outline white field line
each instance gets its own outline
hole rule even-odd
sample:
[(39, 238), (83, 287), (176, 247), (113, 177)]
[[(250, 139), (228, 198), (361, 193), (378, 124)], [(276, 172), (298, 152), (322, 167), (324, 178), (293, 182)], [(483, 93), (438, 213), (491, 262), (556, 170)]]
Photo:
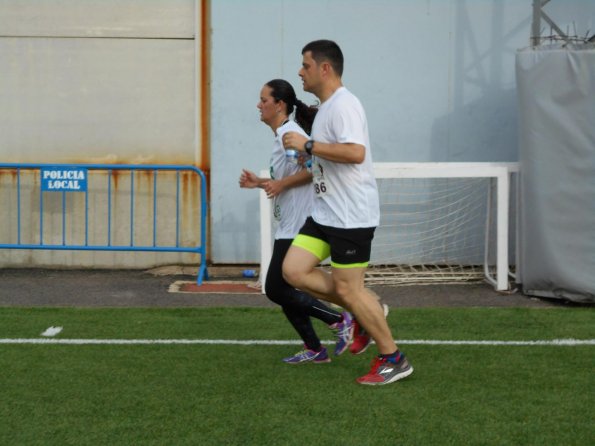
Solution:
[[(297, 340), (234, 340), (212, 339), (66, 339), (44, 338), (5, 338), (0, 340), (0, 344), (40, 344), (63, 345), (248, 345), (298, 345), (303, 343)], [(516, 341), (490, 340), (397, 340), (397, 345), (430, 345), (469, 346), (586, 346), (595, 346), (595, 339), (553, 339), (551, 340)], [(323, 341), (324, 344), (334, 344), (334, 341)]]

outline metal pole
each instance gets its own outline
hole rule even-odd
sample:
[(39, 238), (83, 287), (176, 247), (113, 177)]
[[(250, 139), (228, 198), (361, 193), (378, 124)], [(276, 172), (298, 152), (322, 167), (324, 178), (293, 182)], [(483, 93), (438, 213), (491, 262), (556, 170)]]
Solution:
[(541, 14), (543, 5), (542, 0), (533, 0), (533, 6), (532, 23), (531, 30), (530, 45), (533, 47), (538, 46), (541, 42)]

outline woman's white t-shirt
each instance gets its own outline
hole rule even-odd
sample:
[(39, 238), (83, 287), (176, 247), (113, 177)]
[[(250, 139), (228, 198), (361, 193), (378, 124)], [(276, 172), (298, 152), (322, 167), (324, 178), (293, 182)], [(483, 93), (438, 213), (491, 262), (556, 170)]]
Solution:
[[(313, 194), (312, 184), (309, 183), (304, 185), (288, 189), (281, 193), (273, 199), (273, 214), (278, 223), (277, 229), (275, 233), (275, 239), (291, 239), (295, 238), (307, 217), (311, 215), (312, 205), (314, 193)], [(291, 162), (287, 160), (286, 153), (282, 143), (282, 137), (287, 132), (297, 132), (305, 136), (308, 136), (300, 126), (293, 121), (288, 121), (277, 129), (275, 140), (270, 162), (270, 175), (272, 179), (279, 180), (299, 172), (303, 167)]]
[(312, 212), (313, 219), (319, 224), (339, 228), (377, 227), (379, 223), (379, 202), (378, 191), (373, 169), (367, 121), (364, 110), (359, 100), (344, 87), (340, 87), (331, 97), (321, 104), (313, 124), (311, 139), (316, 142), (329, 143), (353, 143), (365, 146), (365, 160), (360, 164), (334, 162), (313, 156), (312, 169), (315, 197)]

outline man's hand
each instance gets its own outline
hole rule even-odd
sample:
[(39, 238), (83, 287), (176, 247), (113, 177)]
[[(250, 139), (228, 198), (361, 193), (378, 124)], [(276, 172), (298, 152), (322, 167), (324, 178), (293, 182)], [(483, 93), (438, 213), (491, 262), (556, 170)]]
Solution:
[(305, 152), (304, 146), (308, 139), (304, 136), (296, 132), (288, 132), (283, 135), (283, 145), (285, 149), (294, 149), (301, 152)]

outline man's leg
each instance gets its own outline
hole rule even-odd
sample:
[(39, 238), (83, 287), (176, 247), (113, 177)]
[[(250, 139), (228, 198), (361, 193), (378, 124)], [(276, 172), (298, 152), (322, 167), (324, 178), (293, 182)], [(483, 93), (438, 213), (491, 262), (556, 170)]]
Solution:
[[(368, 332), (361, 326), (354, 316), (353, 323), (353, 342), (349, 345), (349, 349), (352, 354), (357, 355), (364, 353), (372, 342), (372, 339)], [(372, 290), (368, 288), (364, 289), (371, 294), (380, 304), (383, 309), (383, 313), (386, 319), (389, 312), (389, 308), (387, 304), (383, 303), (379, 295), (378, 295)]]
[(315, 267), (320, 263), (321, 259), (305, 249), (294, 245), (289, 248), (283, 263), (283, 275), (286, 281), (295, 287), (319, 298), (342, 306), (342, 304), (335, 295), (334, 284), (331, 274)]
[[(303, 248), (292, 245), (286, 255), (283, 264), (283, 275), (286, 281), (295, 287), (307, 293), (320, 299), (334, 303), (348, 309), (342, 300), (337, 298), (334, 288), (334, 283), (331, 274), (316, 268), (324, 254), (318, 256)], [(353, 336), (352, 316), (347, 312), (343, 312), (341, 321), (329, 326), (334, 331), (337, 338), (337, 342), (335, 350), (335, 355), (340, 355), (348, 348)], [(327, 246), (321, 241), (319, 241), (323, 245)]]
[(372, 363), (370, 371), (365, 375), (356, 379), (358, 383), (366, 385), (382, 385), (394, 382), (411, 375), (413, 368), (403, 353), (398, 350), (387, 323), (381, 306), (376, 298), (364, 288), (364, 276), (365, 268), (340, 268), (333, 268), (333, 276), (337, 293), (349, 306), (360, 323), (368, 332), (376, 342), (379, 354)]
[(366, 330), (375, 341), (380, 354), (391, 354), (398, 350), (393, 338), (381, 305), (374, 295), (364, 288), (364, 276), (366, 268), (355, 267), (353, 268), (332, 268), (332, 275), (336, 296), (339, 301), (354, 314), (357, 320)]
[(300, 247), (291, 246), (285, 258), (283, 266), (283, 273), (286, 280), (294, 286), (320, 298), (334, 303), (347, 309), (353, 313), (359, 322), (376, 342), (379, 353), (384, 354), (394, 353), (397, 349), (380, 304), (376, 298), (364, 288), (364, 276), (366, 268), (333, 268), (330, 274), (316, 268), (320, 260), (310, 252)]

